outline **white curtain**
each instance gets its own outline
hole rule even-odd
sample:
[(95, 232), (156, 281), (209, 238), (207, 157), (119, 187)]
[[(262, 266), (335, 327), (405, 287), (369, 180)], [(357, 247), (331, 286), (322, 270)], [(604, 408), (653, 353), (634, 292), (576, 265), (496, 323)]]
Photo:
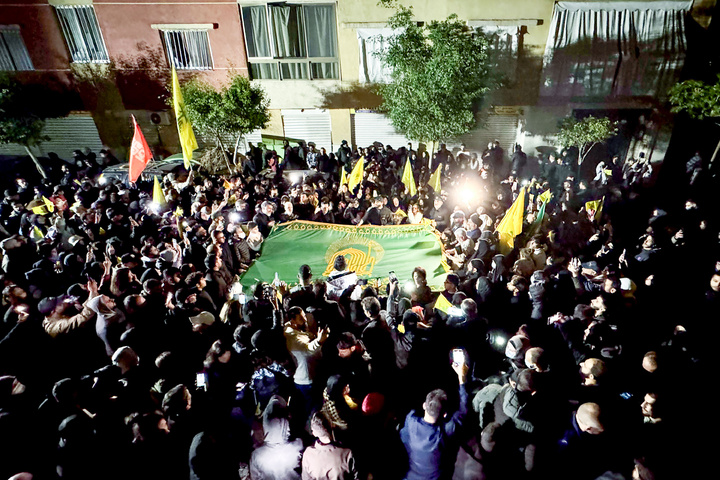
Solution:
[(676, 76), (683, 63), (685, 51), (685, 15), (692, 5), (692, 1), (661, 1), (657, 2), (560, 2), (556, 4), (545, 54), (541, 95), (546, 96), (575, 97), (652, 96), (663, 93)]
[(109, 61), (108, 56), (94, 10), (92, 6), (56, 6), (58, 17), (72, 57), (73, 62), (90, 63), (104, 63)]
[(252, 6), (242, 7), (243, 23), (246, 43), (252, 77), (258, 79), (279, 79), (278, 67), (276, 63), (258, 63), (254, 58), (272, 58), (273, 55), (268, 33), (267, 13), (265, 4), (264, 5)]
[(212, 69), (213, 65), (212, 58), (209, 46), (208, 34), (206, 30), (178, 30), (174, 31), (163, 31), (166, 49), (171, 63), (178, 69), (205, 70)]
[[(270, 5), (271, 19), (273, 29), (272, 36), (275, 49), (275, 56), (278, 58), (301, 58), (306, 56), (305, 46), (301, 23), (302, 7), (298, 6), (278, 6)], [(291, 79), (308, 79), (307, 62), (301, 63), (282, 63), (280, 64), (282, 78)]]
[(267, 22), (266, 9), (264, 5), (252, 6), (242, 8), (245, 33), (248, 55), (250, 58), (259, 57), (272, 57), (272, 54), (267, 34), (268, 26)]
[[(307, 40), (308, 55), (311, 59), (314, 57), (333, 58), (337, 57), (336, 38), (336, 25), (334, 7), (333, 5), (307, 5), (304, 7), (305, 23), (305, 32)], [(339, 78), (339, 71), (337, 62), (321, 62), (317, 63), (313, 62), (313, 78), (334, 79)]]
[(358, 44), (359, 50), (359, 79), (360, 83), (390, 83), (392, 70), (383, 65), (378, 55), (388, 49), (389, 45), (388, 40), (398, 34), (399, 30), (384, 28), (368, 28), (364, 29), (357, 29)]

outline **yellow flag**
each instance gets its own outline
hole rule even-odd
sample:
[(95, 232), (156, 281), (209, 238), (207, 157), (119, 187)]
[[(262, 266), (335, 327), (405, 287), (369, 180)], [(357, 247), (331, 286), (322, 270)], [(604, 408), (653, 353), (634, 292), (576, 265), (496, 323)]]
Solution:
[(538, 198), (539, 199), (543, 202), (549, 201), (552, 195), (551, 189), (548, 189), (539, 195)]
[(43, 195), (42, 198), (43, 201), (46, 207), (48, 212), (54, 212), (55, 208), (55, 207), (54, 203)]
[(189, 170), (191, 167), (192, 151), (198, 148), (198, 146), (187, 112), (182, 96), (176, 70), (174, 66), (172, 68), (172, 81), (173, 105), (177, 122), (179, 137), (183, 154), (185, 168)]
[(349, 189), (351, 192), (358, 185), (362, 182), (364, 174), (364, 163), (365, 159), (363, 155), (358, 160), (350, 174), (347, 180)]
[(347, 184), (348, 182), (347, 172), (346, 171), (344, 167), (341, 167), (341, 172), (342, 170), (341, 176), (340, 185)]
[(499, 234), (499, 239), (500, 253), (505, 255), (514, 249), (514, 238), (522, 232), (525, 205), (525, 186), (520, 191), (518, 197), (508, 210), (496, 229)]
[(49, 213), (46, 206), (44, 205), (38, 205), (40, 206), (32, 207), (31, 210), (34, 214), (41, 215), (45, 215)]
[(154, 177), (153, 198), (153, 202), (161, 206), (167, 205), (167, 202), (161, 186), (157, 176)]
[(232, 188), (232, 185), (228, 180), (224, 179), (223, 182), (223, 186), (225, 189), (229, 189)]
[(442, 165), (440, 163), (435, 171), (431, 176), (428, 181), (428, 185), (433, 188), (433, 189), (436, 194), (440, 194), (441, 190), (441, 169)]
[(434, 308), (443, 312), (447, 314), (448, 310), (453, 306), (441, 293), (438, 297), (434, 305)]
[(30, 238), (36, 242), (38, 242), (44, 238), (44, 235), (38, 226), (34, 226), (32, 232), (31, 230)]
[(602, 210), (604, 203), (604, 197), (600, 200), (595, 200), (586, 202), (585, 209), (587, 213), (590, 220), (596, 219), (596, 220), (600, 218)]
[(404, 172), (401, 181), (406, 186), (410, 196), (414, 196), (417, 192), (417, 190), (409, 158), (405, 162)]

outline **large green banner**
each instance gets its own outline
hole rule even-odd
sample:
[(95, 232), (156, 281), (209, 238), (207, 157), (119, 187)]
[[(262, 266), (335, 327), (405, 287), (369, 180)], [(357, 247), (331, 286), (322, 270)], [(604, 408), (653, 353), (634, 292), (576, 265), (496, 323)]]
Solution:
[(295, 221), (275, 226), (263, 244), (261, 255), (241, 278), (242, 287), (247, 287), (259, 281), (272, 282), (277, 272), (280, 279), (290, 285), (296, 284), (298, 269), (304, 263), (311, 267), (314, 279), (328, 276), (331, 272), (336, 256), (345, 255), (349, 271), (354, 271), (360, 279), (369, 279), (371, 284), (382, 284), (387, 282), (388, 273), (393, 270), (402, 284), (411, 281), (413, 268), (422, 267), (426, 270), (428, 284), (432, 290), (441, 290), (448, 269), (443, 260), (442, 245), (437, 231), (430, 225), (364, 226), (337, 225), (303, 221)]

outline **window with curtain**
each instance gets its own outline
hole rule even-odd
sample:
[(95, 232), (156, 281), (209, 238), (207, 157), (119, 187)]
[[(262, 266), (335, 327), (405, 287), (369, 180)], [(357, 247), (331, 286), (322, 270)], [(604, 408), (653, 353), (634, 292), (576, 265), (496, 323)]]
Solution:
[(55, 7), (62, 30), (73, 62), (80, 63), (108, 63), (109, 58), (93, 6), (84, 6), (68, 5)]
[(213, 64), (208, 35), (207, 30), (177, 29), (179, 30), (162, 30), (162, 37), (169, 64), (179, 70), (209, 70), (213, 68)]
[(555, 7), (545, 54), (541, 92), (543, 96), (581, 97), (662, 96), (675, 81), (683, 64), (686, 49), (685, 30), (685, 16), (692, 5), (691, 1), (666, 0), (654, 2), (558, 2)]
[(241, 7), (247, 51), (252, 78), (260, 79), (339, 79), (339, 66), (337, 54), (337, 39), (335, 9), (334, 4), (295, 5), (291, 4), (267, 4)]
[(0, 26), (0, 71), (25, 71), (34, 70), (34, 68), (25, 45), (21, 36), (19, 27), (13, 26)]

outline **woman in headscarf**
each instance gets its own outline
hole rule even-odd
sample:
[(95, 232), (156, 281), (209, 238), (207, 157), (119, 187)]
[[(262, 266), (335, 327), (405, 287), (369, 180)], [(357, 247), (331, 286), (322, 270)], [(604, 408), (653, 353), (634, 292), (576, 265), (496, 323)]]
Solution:
[(509, 281), (512, 274), (511, 273), (504, 264), (505, 257), (501, 254), (496, 254), (492, 259), (491, 268), (488, 277), (489, 281), (493, 284), (503, 284), (503, 285)]

